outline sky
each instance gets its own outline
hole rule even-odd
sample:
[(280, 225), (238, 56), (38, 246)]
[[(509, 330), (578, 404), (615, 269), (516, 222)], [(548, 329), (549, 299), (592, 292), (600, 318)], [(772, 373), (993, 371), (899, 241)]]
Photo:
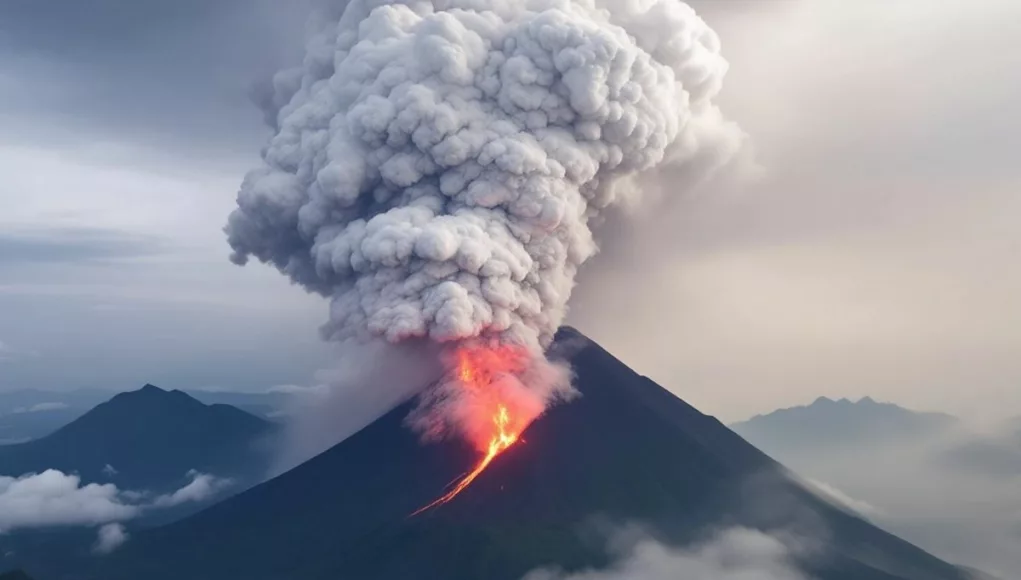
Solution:
[[(694, 191), (671, 191), (662, 204), (606, 225), (602, 253), (582, 271), (569, 320), (626, 362), (707, 412), (731, 420), (825, 396), (865, 396), (987, 420), (1021, 414), (1021, 326), (1021, 228), (1016, 228), (1021, 170), (1012, 159), (1021, 146), (1021, 119), (1012, 106), (1021, 96), (1021, 51), (1012, 49), (1021, 30), (1021, 7), (1009, 0), (948, 3), (821, 0), (702, 0), (691, 3), (720, 35), (731, 66), (719, 104), (749, 135), (760, 172), (726, 172)], [(249, 95), (274, 71), (299, 59), (309, 0), (129, 1), (9, 0), (0, 4), (0, 341), (0, 389), (137, 388), (148, 381), (166, 388), (259, 390), (282, 384), (307, 384), (337, 356), (317, 335), (328, 306), (262, 265), (231, 265), (222, 229), (245, 171), (254, 165), (267, 132)]]

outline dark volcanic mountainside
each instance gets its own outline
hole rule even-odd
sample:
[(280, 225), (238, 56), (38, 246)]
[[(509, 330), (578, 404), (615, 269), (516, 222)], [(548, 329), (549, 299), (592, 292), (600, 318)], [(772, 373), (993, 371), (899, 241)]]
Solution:
[(105, 580), (225, 580), (332, 579), (517, 580), (533, 568), (553, 564), (569, 569), (607, 563), (605, 544), (593, 532), (595, 522), (640, 523), (653, 528), (667, 541), (687, 542), (713, 526), (743, 524), (767, 529), (780, 528), (813, 534), (824, 550), (805, 564), (823, 580), (959, 580), (957, 569), (851, 515), (821, 501), (788, 479), (782, 468), (711, 417), (705, 416), (650, 380), (640, 376), (573, 330), (560, 331), (558, 348), (574, 347), (570, 357), (582, 397), (552, 409), (525, 432), (524, 441), (497, 458), (470, 488), (452, 502), (415, 517), (408, 514), (433, 499), (477, 458), (458, 441), (424, 446), (401, 424), (410, 407), (399, 407), (339, 445), (291, 471), (183, 521), (135, 535), (120, 551), (105, 559), (93, 577)]
[(228, 405), (206, 405), (179, 391), (165, 391), (149, 384), (137, 391), (118, 394), (62, 428), (43, 438), (16, 445), (0, 446), (0, 474), (14, 476), (51, 469), (80, 474), (85, 482), (114, 482), (122, 489), (135, 489), (162, 492), (177, 488), (187, 472), (194, 469), (223, 476), (245, 474), (265, 466), (264, 453), (259, 444), (272, 430), (272, 424)]

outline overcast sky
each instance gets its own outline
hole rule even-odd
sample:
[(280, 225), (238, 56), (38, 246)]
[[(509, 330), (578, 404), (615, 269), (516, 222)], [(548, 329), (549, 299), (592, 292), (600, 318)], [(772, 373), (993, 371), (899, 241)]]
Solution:
[[(1011, 0), (952, 2), (863, 0), (703, 0), (692, 3), (721, 35), (731, 68), (720, 103), (750, 135), (764, 171), (754, 182), (732, 175), (631, 222), (641, 227), (610, 232), (611, 243), (582, 276), (572, 321), (620, 357), (704, 410), (729, 420), (826, 395), (876, 398), (983, 418), (1021, 414), (1021, 226), (1021, 166), (1014, 160), (1021, 149), (1021, 49), (1021, 7)], [(172, 388), (264, 389), (277, 384), (306, 384), (332, 357), (316, 336), (327, 307), (263, 266), (233, 267), (221, 229), (245, 170), (254, 164), (266, 133), (248, 96), (254, 83), (299, 57), (308, 1), (7, 0), (0, 3), (0, 366), (0, 389), (96, 386), (125, 389), (151, 382)]]

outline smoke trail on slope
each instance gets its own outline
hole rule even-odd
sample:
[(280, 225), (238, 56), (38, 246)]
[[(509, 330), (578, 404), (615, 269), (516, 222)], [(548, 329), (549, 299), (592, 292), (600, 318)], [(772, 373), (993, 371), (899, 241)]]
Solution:
[[(734, 153), (743, 136), (712, 104), (726, 70), (716, 34), (686, 5), (676, 0), (352, 0), (340, 6), (309, 41), (303, 66), (276, 75), (273, 95), (266, 98), (275, 133), (262, 153), (264, 163), (246, 176), (226, 229), (238, 265), (252, 257), (273, 265), (299, 285), (330, 299), (330, 317), (321, 330), (328, 340), (425, 339), (467, 350), (510, 345), (526, 356), (493, 382), (510, 398), (525, 401), (523, 425), (569, 388), (564, 373), (551, 369), (542, 354), (563, 319), (578, 267), (597, 251), (590, 227), (604, 209), (641, 194), (634, 185), (639, 175), (662, 165), (697, 175), (710, 172)], [(487, 416), (472, 426), (476, 413), (463, 411), (473, 398), (453, 388), (439, 389), (422, 414), (427, 431), (486, 431)]]

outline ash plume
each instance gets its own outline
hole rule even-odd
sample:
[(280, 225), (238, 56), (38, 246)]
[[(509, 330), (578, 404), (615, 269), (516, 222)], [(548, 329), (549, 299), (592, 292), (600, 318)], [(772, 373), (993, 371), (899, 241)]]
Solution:
[[(716, 34), (687, 5), (675, 0), (353, 0), (340, 4), (314, 26), (302, 66), (276, 74), (272, 94), (261, 97), (274, 133), (262, 154), (263, 163), (246, 175), (226, 229), (237, 265), (254, 258), (276, 267), (298, 285), (330, 299), (329, 321), (321, 328), (324, 338), (340, 341), (427, 339), (441, 344), (481, 342), (518, 345), (539, 361), (564, 317), (578, 267), (598, 251), (591, 229), (606, 209), (641, 197), (636, 184), (657, 167), (694, 176), (710, 173), (736, 151), (744, 135), (723, 117), (713, 102), (727, 68)], [(564, 390), (556, 385), (519, 385), (544, 404)]]

